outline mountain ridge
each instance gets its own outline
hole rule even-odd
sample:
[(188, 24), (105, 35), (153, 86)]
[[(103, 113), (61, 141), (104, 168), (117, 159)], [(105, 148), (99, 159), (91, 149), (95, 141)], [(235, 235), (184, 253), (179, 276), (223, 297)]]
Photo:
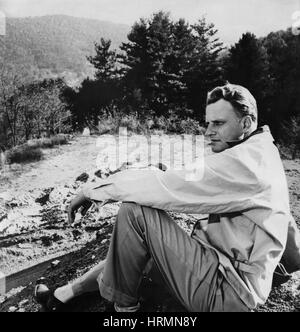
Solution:
[(110, 39), (112, 42), (112, 49), (118, 49), (122, 42), (126, 42), (130, 27), (124, 24), (118, 24), (107, 21), (102, 21), (95, 19), (81, 18), (65, 15), (46, 15), (44, 16), (22, 17), (9, 17), (6, 21), (6, 35), (2, 37), (1, 47), (5, 48), (1, 53), (5, 63), (9, 63), (13, 66), (19, 64), (32, 68), (37, 74), (41, 78), (52, 76), (69, 76), (70, 80), (81, 80), (85, 77), (93, 75), (93, 68), (86, 59), (87, 56), (94, 54), (94, 44), (99, 43), (101, 38)]

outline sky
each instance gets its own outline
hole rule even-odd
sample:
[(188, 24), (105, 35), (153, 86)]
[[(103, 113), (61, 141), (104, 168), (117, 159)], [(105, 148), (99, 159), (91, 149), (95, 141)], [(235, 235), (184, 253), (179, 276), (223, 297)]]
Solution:
[(227, 43), (236, 43), (243, 33), (249, 31), (254, 33), (259, 37), (267, 34), (270, 32), (288, 28), (293, 24), (292, 15), (295, 11), (300, 10), (300, 0), (0, 0), (0, 9), (7, 17), (17, 17), (38, 16), (58, 14), (62, 14), (80, 17), (92, 18), (102, 20), (131, 25), (142, 17), (149, 17), (155, 12), (161, 10), (170, 11), (172, 19), (184, 18), (191, 23), (195, 22), (201, 17), (205, 16), (208, 22), (214, 23), (219, 32), (220, 38)]

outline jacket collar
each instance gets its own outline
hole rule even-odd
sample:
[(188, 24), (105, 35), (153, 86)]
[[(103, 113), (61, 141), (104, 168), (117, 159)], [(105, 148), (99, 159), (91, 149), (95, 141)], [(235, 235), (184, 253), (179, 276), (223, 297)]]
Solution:
[(226, 143), (230, 146), (228, 147), (231, 148), (242, 143), (246, 141), (252, 137), (259, 134), (265, 133), (269, 133), (271, 135), (269, 126), (265, 125), (258, 128), (248, 136), (245, 138), (239, 141), (235, 142), (228, 142)]

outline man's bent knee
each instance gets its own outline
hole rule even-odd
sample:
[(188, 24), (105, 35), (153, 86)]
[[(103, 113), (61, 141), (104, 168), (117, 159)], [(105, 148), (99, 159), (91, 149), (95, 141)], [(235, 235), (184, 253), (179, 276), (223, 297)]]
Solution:
[(140, 219), (139, 216), (142, 216), (142, 210), (140, 205), (136, 203), (132, 202), (123, 202), (120, 207), (117, 217), (117, 221), (122, 220), (122, 222), (123, 224), (125, 220), (126, 223), (130, 222), (128, 223), (136, 222), (138, 218), (139, 219)]
[(129, 215), (138, 210), (139, 208), (140, 210), (140, 205), (136, 203), (132, 202), (123, 202), (120, 207), (118, 213), (118, 215)]

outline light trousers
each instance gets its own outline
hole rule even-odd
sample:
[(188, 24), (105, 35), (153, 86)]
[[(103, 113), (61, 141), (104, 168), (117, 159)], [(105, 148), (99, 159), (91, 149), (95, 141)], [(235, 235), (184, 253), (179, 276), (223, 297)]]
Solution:
[(248, 309), (223, 276), (219, 269), (219, 261), (215, 252), (199, 243), (194, 236), (190, 236), (179, 227), (165, 211), (142, 206), (134, 203), (123, 203), (118, 213), (103, 273), (97, 275), (97, 279), (102, 297), (123, 306), (133, 306), (139, 301), (139, 289), (145, 270), (153, 260), (171, 294), (190, 312), (233, 311), (249, 311)]

